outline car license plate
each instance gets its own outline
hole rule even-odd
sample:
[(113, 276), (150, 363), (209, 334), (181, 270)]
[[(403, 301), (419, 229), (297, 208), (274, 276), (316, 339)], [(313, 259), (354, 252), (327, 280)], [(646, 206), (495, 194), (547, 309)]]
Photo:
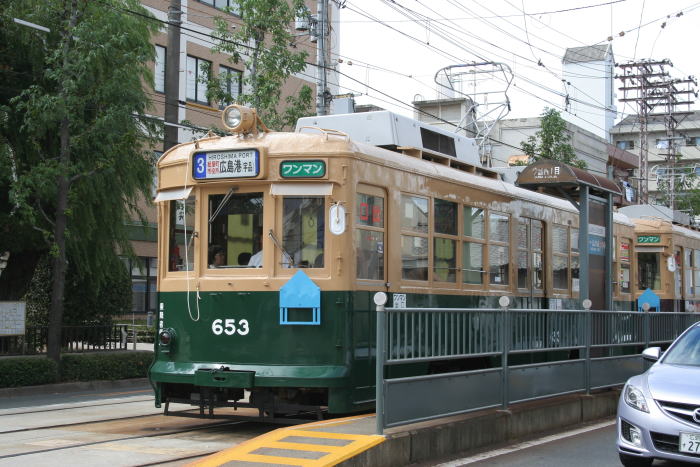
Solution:
[(700, 433), (693, 433), (681, 432), (679, 440), (679, 451), (685, 453), (700, 454)]

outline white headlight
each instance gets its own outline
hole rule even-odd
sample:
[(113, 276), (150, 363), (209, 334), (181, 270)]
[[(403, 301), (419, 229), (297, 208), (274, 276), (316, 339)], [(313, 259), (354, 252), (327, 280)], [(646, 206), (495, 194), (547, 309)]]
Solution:
[(624, 393), (624, 399), (627, 404), (631, 407), (644, 412), (649, 413), (649, 410), (644, 396), (641, 390), (629, 384), (625, 386)]
[(234, 128), (238, 127), (241, 123), (242, 118), (240, 109), (236, 107), (228, 107), (224, 114), (224, 123), (230, 128)]

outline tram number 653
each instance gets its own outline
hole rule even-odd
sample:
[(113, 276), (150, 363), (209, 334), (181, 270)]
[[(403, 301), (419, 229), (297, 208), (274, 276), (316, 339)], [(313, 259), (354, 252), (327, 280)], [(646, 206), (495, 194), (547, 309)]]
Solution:
[(238, 326), (236, 326), (236, 319), (215, 319), (212, 323), (212, 332), (216, 335), (220, 335), (224, 333), (231, 336), (237, 333), (242, 336), (248, 335), (249, 331), (249, 325), (247, 320), (243, 319), (238, 321)]

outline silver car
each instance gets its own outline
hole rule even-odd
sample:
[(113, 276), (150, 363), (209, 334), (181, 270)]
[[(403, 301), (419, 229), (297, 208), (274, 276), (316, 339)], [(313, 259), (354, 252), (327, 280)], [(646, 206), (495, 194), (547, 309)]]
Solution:
[(626, 466), (650, 466), (654, 458), (700, 463), (700, 323), (696, 323), (679, 336), (663, 355), (659, 347), (644, 349), (643, 358), (657, 362), (645, 373), (630, 378), (625, 385), (618, 404), (617, 431), (617, 446), (621, 462)]

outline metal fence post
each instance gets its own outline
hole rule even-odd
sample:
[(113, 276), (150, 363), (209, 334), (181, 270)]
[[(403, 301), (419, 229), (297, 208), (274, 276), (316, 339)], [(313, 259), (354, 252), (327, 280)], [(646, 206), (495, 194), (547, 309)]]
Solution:
[(647, 348), (649, 347), (651, 338), (650, 319), (649, 311), (651, 307), (649, 303), (646, 302), (642, 304), (642, 308), (644, 315), (644, 340), (645, 344), (644, 347)]
[(589, 395), (591, 387), (591, 356), (592, 334), (592, 314), (591, 309), (592, 303), (590, 299), (585, 299), (582, 303), (585, 312), (585, 319), (586, 323), (584, 331), (585, 349), (586, 354), (585, 357), (585, 378), (586, 394)]
[(506, 296), (499, 297), (499, 304), (503, 311), (502, 315), (501, 339), (502, 337), (502, 376), (501, 380), (502, 388), (502, 401), (503, 409), (507, 410), (509, 402), (509, 395), (508, 386), (509, 382), (508, 373), (508, 359), (510, 335), (508, 327), (509, 324), (508, 319), (509, 314), (508, 307), (510, 303), (510, 299)]
[(386, 357), (385, 350), (386, 314), (384, 305), (386, 304), (387, 296), (385, 292), (377, 292), (374, 296), (374, 302), (376, 306), (376, 372), (375, 380), (376, 398), (375, 404), (376, 408), (376, 426), (377, 434), (383, 435), (384, 423), (384, 365)]

